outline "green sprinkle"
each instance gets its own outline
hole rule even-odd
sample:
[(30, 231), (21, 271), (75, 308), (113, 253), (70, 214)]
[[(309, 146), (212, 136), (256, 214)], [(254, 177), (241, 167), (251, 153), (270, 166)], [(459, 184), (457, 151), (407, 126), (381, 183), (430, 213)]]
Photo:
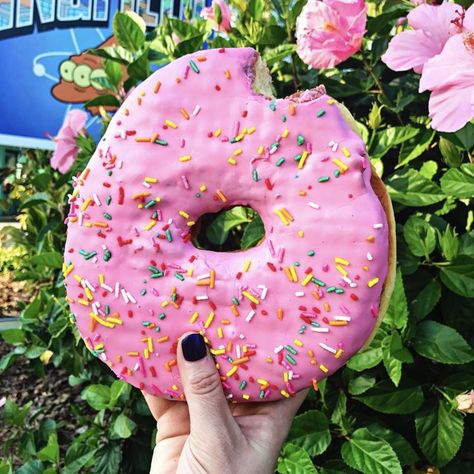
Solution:
[(336, 287), (335, 286), (331, 286), (326, 289), (327, 293), (331, 293), (335, 291), (336, 289)]
[(289, 354), (286, 354), (285, 357), (289, 363), (290, 362), (293, 365), (297, 365), (297, 363), (295, 359)]
[(300, 146), (304, 144), (305, 140), (304, 136), (300, 135), (298, 135), (297, 138), (297, 145)]
[(325, 115), (326, 111), (324, 109), (320, 109), (317, 113), (316, 116), (319, 118)]
[(112, 201), (112, 197), (109, 195), (106, 197), (106, 201), (107, 205), (110, 205), (111, 201)]
[(193, 60), (190, 60), (189, 63), (191, 67), (195, 73), (199, 74), (199, 69), (196, 64)]
[(175, 292), (171, 295), (171, 299), (174, 303), (176, 301), (177, 297), (177, 293)]
[(160, 332), (161, 328), (158, 326), (156, 326), (154, 330), (156, 331), (154, 332)]
[(157, 211), (154, 211), (152, 214), (152, 219), (155, 219), (155, 221), (158, 217)]
[(252, 177), (253, 175), (253, 180), (256, 182), (260, 181), (259, 180), (258, 174), (257, 170), (253, 170)]
[(262, 399), (263, 399), (265, 395), (265, 391), (263, 390), (261, 390), (259, 394), (259, 398)]
[(153, 273), (151, 276), (152, 279), (160, 278), (164, 276), (164, 273), (162, 272), (158, 272), (160, 273)]
[(160, 139), (156, 139), (155, 142), (157, 144), (163, 146), (168, 146), (168, 142), (165, 140)]
[(294, 159), (296, 161), (300, 161), (302, 157), (302, 154), (299, 154), (295, 156)]
[(307, 253), (308, 256), (313, 256), (315, 255), (315, 251), (313, 250), (309, 250)]
[(242, 381), (240, 384), (239, 388), (240, 390), (244, 390), (247, 385), (247, 381), (243, 380)]
[(111, 220), (112, 220), (112, 217), (109, 213), (105, 212), (104, 211), (103, 215), (106, 219)]
[(315, 327), (320, 327), (320, 324), (315, 321), (313, 321), (309, 324)]
[(105, 249), (104, 252), (103, 258), (105, 262), (109, 261), (112, 255), (109, 249)]
[(343, 288), (336, 288), (335, 293), (338, 294), (343, 294), (345, 292)]
[(167, 229), (165, 232), (167, 240), (170, 242), (172, 242), (173, 239), (172, 236), (170, 229)]
[(147, 202), (144, 207), (147, 209), (148, 209), (156, 204), (156, 201), (155, 200), (151, 200)]
[(109, 305), (105, 305), (105, 315), (109, 315), (110, 313), (110, 307)]
[(234, 304), (235, 305), (239, 306), (238, 305), (240, 304), (238, 299), (236, 297), (232, 297), (232, 301)]
[(181, 281), (184, 281), (185, 279), (183, 275), (177, 272), (176, 271), (175, 276), (176, 278)]
[(159, 313), (161, 314), (157, 317), (161, 320), (162, 320), (166, 318), (166, 314), (164, 313)]
[(286, 115), (282, 115), (281, 118), (282, 122), (286, 122), (287, 120), (287, 119)]
[(319, 178), (318, 177), (318, 182), (321, 183), (326, 182), (330, 180), (330, 177), (328, 176), (323, 176)]
[(97, 252), (93, 251), (94, 252), (91, 252), (83, 258), (85, 258), (85, 260), (89, 260), (97, 255)]
[(285, 161), (285, 158), (284, 157), (280, 158), (276, 163), (276, 166), (280, 167)]
[(334, 171), (334, 175), (337, 179), (339, 177), (341, 173), (339, 169), (337, 169)]
[(298, 261), (297, 261), (293, 264), (297, 267), (301, 266), (300, 265), (300, 262)]
[(286, 345), (285, 347), (288, 351), (294, 355), (298, 354), (297, 353), (296, 349), (295, 349), (290, 345)]
[(275, 148), (276, 149), (278, 149), (280, 145), (280, 143), (278, 142), (274, 142), (273, 144), (272, 142), (271, 149)]
[(269, 105), (270, 109), (274, 112), (276, 109), (276, 104), (274, 100), (272, 100)]
[(143, 321), (142, 324), (144, 327), (148, 327), (150, 324), (150, 322), (148, 321)]
[(232, 138), (228, 141), (231, 143), (236, 143), (237, 142), (236, 138)]
[(314, 277), (311, 280), (312, 282), (321, 287), (325, 287), (326, 285), (327, 284), (322, 281)]
[(113, 175), (113, 173), (110, 169), (108, 172), (108, 175), (109, 177)]
[(142, 296), (146, 295), (147, 291), (146, 289), (142, 289), (140, 293)]
[(160, 271), (157, 267), (150, 265), (149, 264), (148, 268), (151, 272), (156, 273), (160, 273)]

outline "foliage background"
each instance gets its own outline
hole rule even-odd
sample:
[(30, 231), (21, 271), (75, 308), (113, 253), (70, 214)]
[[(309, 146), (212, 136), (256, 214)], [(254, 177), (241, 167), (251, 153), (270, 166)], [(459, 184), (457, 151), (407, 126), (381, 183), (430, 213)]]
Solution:
[[(277, 468), (279, 473), (376, 473), (427, 472), (430, 466), (445, 473), (474, 472), (472, 446), (474, 423), (456, 408), (455, 396), (474, 387), (473, 355), (474, 325), (474, 241), (472, 199), (474, 192), (474, 126), (472, 122), (456, 134), (441, 134), (430, 129), (427, 114), (427, 94), (419, 94), (417, 74), (392, 72), (379, 60), (395, 30), (396, 21), (414, 7), (410, 1), (369, 1), (369, 20), (362, 50), (335, 69), (312, 71), (295, 54), (294, 24), (305, 0), (234, 0), (230, 3), (238, 14), (231, 33), (225, 36), (212, 32), (210, 23), (200, 19), (185, 21), (167, 18), (160, 27), (146, 34), (140, 21), (124, 14), (116, 15), (113, 28), (120, 46), (94, 51), (103, 58), (107, 77), (102, 80), (114, 93), (93, 101), (93, 105), (120, 105), (127, 91), (150, 74), (151, 69), (203, 47), (253, 46), (262, 54), (270, 68), (278, 98), (323, 82), (331, 95), (345, 103), (358, 121), (376, 171), (383, 177), (394, 203), (397, 223), (398, 267), (396, 289), (388, 312), (372, 344), (335, 375), (320, 384), (318, 393), (311, 392), (295, 419), (287, 442), (283, 447)], [(114, 379), (108, 369), (86, 350), (68, 315), (61, 271), (65, 229), (66, 203), (72, 175), (84, 167), (96, 147), (92, 137), (79, 138), (80, 153), (73, 169), (64, 177), (51, 169), (47, 153), (31, 152), (22, 178), (15, 182), (11, 195), (20, 211), (21, 230), (10, 228), (5, 231), (24, 257), (13, 259), (16, 279), (26, 281), (36, 294), (30, 305), (21, 305), (21, 329), (1, 333), (12, 350), (0, 360), (0, 374), (21, 357), (28, 358), (30, 369), (41, 378), (47, 363), (67, 370), (71, 386), (79, 386), (91, 410), (86, 414), (73, 405), (69, 409), (79, 428), (75, 439), (65, 438), (60, 423), (50, 419), (37, 424), (30, 403), (20, 408), (8, 400), (0, 413), (4, 425), (10, 427), (10, 436), (0, 442), (0, 474), (70, 473), (143, 473), (149, 468), (154, 436), (153, 422), (139, 392)], [(236, 209), (210, 222), (203, 246), (224, 249), (252, 245), (259, 237), (262, 225), (250, 215)], [(123, 67), (130, 77), (123, 83)], [(473, 0), (458, 2), (468, 7)], [(104, 112), (104, 130), (109, 119)]]

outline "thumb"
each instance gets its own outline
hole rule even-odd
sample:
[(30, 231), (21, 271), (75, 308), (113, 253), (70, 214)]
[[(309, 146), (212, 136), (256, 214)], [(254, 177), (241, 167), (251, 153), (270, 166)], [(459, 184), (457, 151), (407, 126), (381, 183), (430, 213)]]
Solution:
[(220, 375), (216, 368), (214, 360), (208, 351), (207, 346), (202, 335), (197, 333), (189, 333), (181, 336), (177, 352), (179, 369), (181, 380), (188, 405), (190, 418), (191, 436), (203, 439), (221, 441), (224, 435), (236, 435), (238, 427), (233, 417), (224, 394), (221, 383)]

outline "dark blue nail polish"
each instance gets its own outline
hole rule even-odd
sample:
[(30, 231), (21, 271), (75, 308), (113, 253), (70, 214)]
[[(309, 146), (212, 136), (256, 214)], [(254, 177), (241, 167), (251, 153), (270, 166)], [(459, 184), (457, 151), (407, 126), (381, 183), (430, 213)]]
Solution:
[(205, 357), (207, 351), (205, 342), (203, 337), (199, 334), (195, 333), (187, 336), (181, 341), (182, 350), (185, 360), (190, 361), (196, 361), (201, 359)]

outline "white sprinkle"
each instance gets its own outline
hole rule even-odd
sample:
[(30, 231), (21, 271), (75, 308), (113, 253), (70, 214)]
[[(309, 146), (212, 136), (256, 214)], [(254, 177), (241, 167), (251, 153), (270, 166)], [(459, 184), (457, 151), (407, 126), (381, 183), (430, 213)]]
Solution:
[(109, 286), (104, 283), (102, 285), (101, 283), (101, 288), (105, 289), (110, 292), (112, 293), (113, 292), (113, 288)]
[(129, 299), (127, 293), (124, 289), (121, 289), (121, 293), (123, 297), (123, 298), (125, 301), (125, 303), (129, 303)]
[(97, 263), (98, 260), (97, 257), (93, 257), (92, 261), (91, 259), (92, 263)]
[(320, 209), (320, 206), (317, 204), (313, 202), (309, 202), (308, 205), (310, 207), (314, 209)]
[(197, 295), (196, 300), (200, 301), (204, 300), (208, 300), (208, 296), (206, 295), (201, 295), (203, 296), (198, 296)]
[(295, 292), (295, 296), (300, 297), (302, 297), (306, 294), (302, 291), (298, 291), (300, 292)]
[(373, 227), (375, 229), (379, 229), (383, 228), (383, 224), (381, 223), (377, 223), (379, 224), (374, 224)]
[(93, 193), (93, 199), (96, 205), (101, 206), (101, 202), (99, 198), (96, 193)]
[(137, 301), (136, 300), (131, 293), (127, 291), (127, 296), (132, 303), (136, 304)]
[(358, 285), (356, 283), (352, 282), (349, 286), (352, 288), (357, 288)]
[(193, 112), (192, 111), (192, 116), (194, 117), (198, 115), (201, 109), (201, 107), (198, 103), (195, 108)]
[(119, 282), (116, 282), (115, 287), (115, 297), (118, 298), (119, 294), (120, 285)]
[(123, 160), (119, 160), (118, 163), (118, 168), (121, 169), (122, 169), (123, 165)]
[(255, 315), (256, 314), (255, 310), (251, 310), (248, 314), (246, 318), (245, 317), (246, 322), (250, 322)]
[(151, 185), (149, 183), (145, 182), (141, 183), (147, 188), (151, 188)]
[(280, 351), (284, 349), (284, 346), (282, 345), (278, 345), (280, 346), (275, 347), (274, 352), (276, 354), (280, 352)]
[(261, 300), (265, 300), (268, 290), (268, 288), (263, 285), (258, 285), (257, 287), (262, 290), (261, 294), (260, 295)]
[(333, 318), (336, 320), (341, 321), (351, 321), (351, 317), (349, 316), (341, 315), (337, 315)]
[(205, 279), (210, 278), (210, 273), (205, 273), (207, 274), (202, 274), (196, 277), (197, 280), (201, 280)]
[(372, 261), (373, 259), (373, 257), (371, 253), (369, 251), (366, 256), (367, 258), (367, 260)]
[(327, 333), (329, 332), (329, 328), (321, 327), (311, 327), (310, 330), (314, 332), (323, 333)]
[(271, 155), (275, 153), (278, 149), (278, 147), (276, 146), (274, 146), (270, 148), (269, 154)]
[(98, 314), (99, 311), (98, 304), (99, 303), (95, 302), (91, 304), (93, 311), (96, 314)]
[(337, 353), (337, 350), (323, 343), (319, 343), (320, 347), (332, 353)]
[(133, 369), (134, 371), (138, 371), (140, 367), (138, 363), (137, 362)]
[(290, 381), (291, 380), (293, 379), (293, 372), (291, 369), (288, 373), (288, 377)]
[(241, 358), (241, 350), (240, 345), (236, 345), (236, 352), (237, 358)]

